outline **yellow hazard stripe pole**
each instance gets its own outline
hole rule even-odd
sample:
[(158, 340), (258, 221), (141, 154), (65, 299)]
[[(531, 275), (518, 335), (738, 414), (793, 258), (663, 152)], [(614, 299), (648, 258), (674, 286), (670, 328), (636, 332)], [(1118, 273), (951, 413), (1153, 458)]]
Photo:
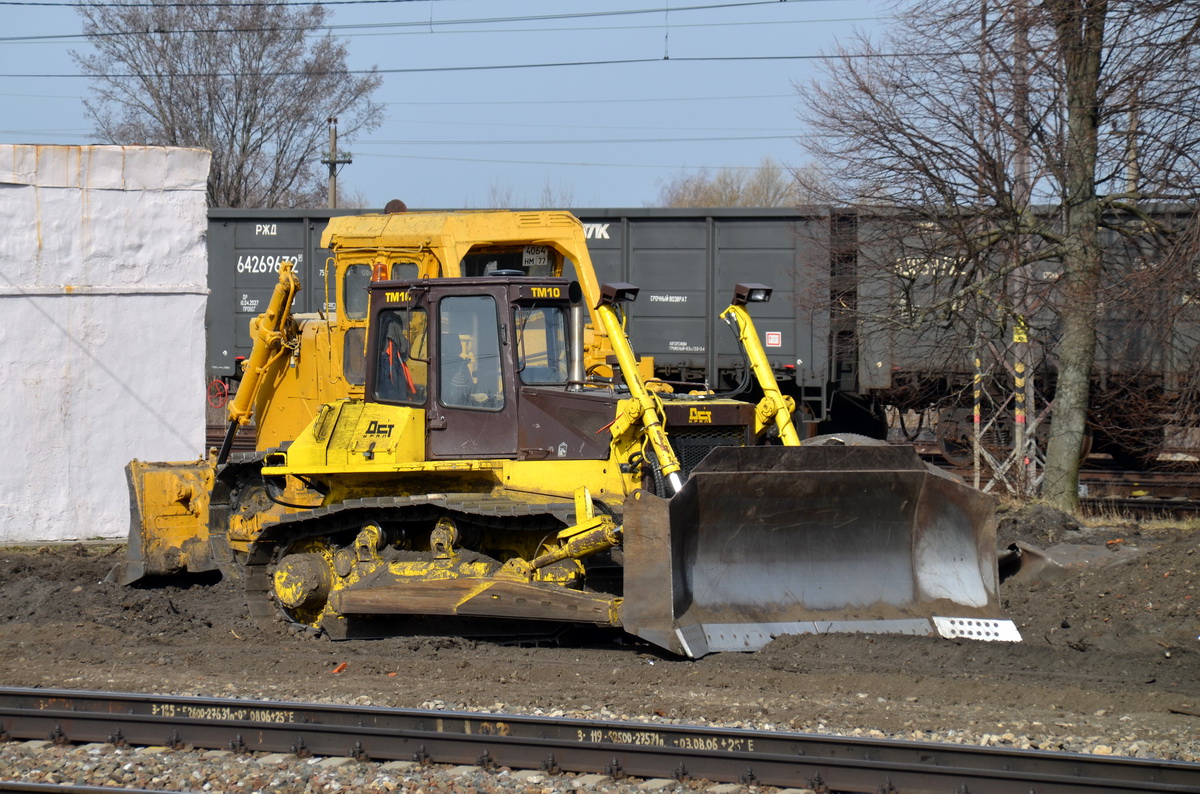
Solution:
[(973, 390), (973, 459), (974, 487), (978, 489), (981, 483), (981, 436), (982, 426), (981, 422), (982, 404), (982, 384), (983, 378), (981, 358), (978, 353), (974, 359)]
[(1015, 400), (1014, 413), (1014, 422), (1016, 426), (1016, 436), (1019, 446), (1020, 462), (1022, 466), (1028, 465), (1028, 458), (1025, 446), (1028, 431), (1027, 426), (1026, 396), (1025, 391), (1026, 379), (1025, 375), (1026, 369), (1024, 362), (1018, 361), (1014, 367), (1014, 396)]
[(1027, 352), (1028, 338), (1028, 327), (1024, 317), (1018, 316), (1014, 325), (1013, 334), (1014, 351), (1017, 359), (1014, 366), (1014, 423), (1015, 427), (1014, 442), (1017, 468), (1021, 472), (1020, 483), (1023, 490), (1027, 490), (1029, 485), (1030, 465), (1026, 396), (1026, 365), (1024, 360)]

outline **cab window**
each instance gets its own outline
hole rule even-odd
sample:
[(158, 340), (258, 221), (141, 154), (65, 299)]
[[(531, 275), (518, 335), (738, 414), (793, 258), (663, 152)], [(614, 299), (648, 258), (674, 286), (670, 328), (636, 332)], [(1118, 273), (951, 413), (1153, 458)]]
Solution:
[(343, 340), (343, 375), (348, 383), (357, 386), (361, 386), (365, 383), (366, 371), (365, 342), (366, 335), (364, 326), (347, 328)]
[(388, 309), (379, 313), (375, 326), (378, 330), (374, 379), (374, 398), (380, 402), (406, 404), (424, 404), (427, 395), (428, 373), (426, 342), (426, 316), (423, 309)]
[(560, 258), (556, 251), (548, 246), (538, 245), (526, 245), (480, 251), (474, 249), (460, 261), (460, 271), (463, 276), (470, 277), (487, 276), (498, 270), (511, 270), (518, 271), (527, 276), (546, 277), (557, 277), (561, 269)]
[(419, 276), (419, 266), (417, 262), (407, 261), (396, 261), (391, 266), (389, 276), (390, 280), (417, 280)]
[(564, 385), (568, 378), (568, 358), (565, 313), (561, 307), (516, 307), (515, 322), (517, 345), (517, 368), (522, 383), (529, 385)]
[(347, 319), (366, 319), (368, 308), (369, 287), (372, 273), (372, 266), (364, 264), (347, 266), (343, 280), (342, 287), (343, 305)]

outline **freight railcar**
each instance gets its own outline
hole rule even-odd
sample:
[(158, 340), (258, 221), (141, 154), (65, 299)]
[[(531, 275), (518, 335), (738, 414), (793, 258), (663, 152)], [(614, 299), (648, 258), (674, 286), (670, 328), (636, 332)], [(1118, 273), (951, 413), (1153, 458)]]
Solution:
[[(1017, 393), (1023, 395), (1027, 417), (1035, 420), (1054, 398), (1058, 376), (1057, 345), (1061, 336), (1062, 264), (1050, 248), (1021, 249), (1020, 261), (1008, 250), (980, 249), (965, 255), (949, 240), (938, 253), (940, 227), (896, 217), (843, 214), (841, 236), (856, 243), (846, 249), (834, 282), (853, 292), (858, 388), (912, 420), (928, 419), (946, 456), (959, 463), (970, 461), (973, 403), (979, 398), (984, 416), (1008, 417), (992, 424), (984, 441), (1003, 450), (1011, 445)], [(1104, 216), (1101, 237), (1104, 255), (1097, 305), (1097, 337), (1085, 448), (1105, 452), (1122, 465), (1139, 469), (1153, 463), (1163, 446), (1169, 426), (1181, 431), (1196, 424), (1200, 411), (1200, 308), (1197, 304), (1197, 244), (1193, 213), (1185, 207), (1165, 206), (1154, 209), (1152, 224), (1133, 214)], [(1043, 422), (1036, 432), (1045, 435), (1049, 427)]]
[[(721, 391), (736, 389), (747, 375), (733, 335), (716, 318), (731, 283), (753, 281), (774, 287), (772, 302), (760, 308), (759, 331), (782, 391), (798, 400), (798, 419), (809, 432), (851, 431), (883, 439), (888, 433), (887, 414), (928, 424), (948, 458), (967, 459), (976, 357), (993, 364), (985, 383), (985, 410), (1000, 410), (1013, 388), (1011, 342), (1018, 330), (1013, 318), (998, 311), (987, 326), (967, 325), (936, 313), (907, 324), (900, 315), (919, 306), (938, 280), (957, 267), (955, 256), (916, 255), (903, 219), (821, 207), (741, 209), (574, 209), (587, 229), (589, 252), (600, 280), (635, 283), (642, 293), (628, 311), (633, 347), (654, 360), (656, 376), (680, 389), (703, 387)], [(1168, 424), (1194, 424), (1200, 344), (1200, 308), (1181, 279), (1162, 277), (1162, 258), (1187, 256), (1186, 247), (1109, 233), (1108, 266), (1093, 389), (1093, 417), (1097, 448), (1130, 465), (1146, 465), (1158, 453)], [(324, 271), (329, 254), (319, 243), (330, 216), (378, 210), (211, 210), (209, 216), (208, 368), (213, 402), (237, 386), (238, 362), (251, 348), (247, 322), (263, 309), (284, 261), (292, 262), (305, 288), (297, 298), (296, 312), (329, 311), (335, 304), (337, 284), (326, 282)], [(1032, 304), (1023, 322), (1033, 343), (1030, 365), (1037, 396), (1031, 414), (1053, 397), (1057, 371), (1050, 350), (1057, 336), (1056, 283), (1061, 268), (1049, 259), (1031, 268)], [(1012, 428), (1001, 421), (989, 432), (1001, 448), (1011, 440)], [(1172, 223), (1185, 229), (1191, 214), (1173, 208)], [(1170, 262), (1173, 273), (1196, 272), (1189, 262)]]

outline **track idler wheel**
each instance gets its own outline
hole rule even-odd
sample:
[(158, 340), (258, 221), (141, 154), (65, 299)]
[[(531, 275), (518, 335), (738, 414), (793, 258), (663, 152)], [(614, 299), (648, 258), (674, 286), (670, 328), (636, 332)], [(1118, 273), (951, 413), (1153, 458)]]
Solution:
[(280, 604), (292, 612), (301, 611), (320, 611), (327, 601), (331, 588), (331, 572), (324, 556), (317, 553), (300, 553), (285, 556), (278, 565), (274, 574), (274, 593)]

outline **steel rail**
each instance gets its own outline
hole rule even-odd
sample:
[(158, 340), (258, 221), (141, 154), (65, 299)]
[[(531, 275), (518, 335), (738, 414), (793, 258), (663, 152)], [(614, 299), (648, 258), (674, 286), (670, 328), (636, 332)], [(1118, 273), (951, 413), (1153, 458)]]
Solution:
[[(1200, 469), (1182, 467), (1153, 471), (1118, 470), (1109, 468), (1083, 468), (1079, 474), (1081, 503), (1088, 511), (1102, 514), (1109, 513), (1149, 519), (1162, 518), (1194, 518), (1200, 511)], [(973, 469), (951, 465), (933, 454), (923, 451), (924, 460), (958, 476), (968, 483), (973, 481)]]
[(676, 725), (266, 701), (0, 687), (0, 737), (47, 739), (63, 743), (108, 742), (120, 745), (157, 745), (354, 757), (360, 760), (413, 760), (421, 762), (604, 773), (617, 777), (670, 777), (779, 786), (805, 786), (820, 791), (934, 791), (1008, 794), (1013, 791), (1062, 794), (1069, 792), (1200, 792), (1200, 764), (902, 741)]

